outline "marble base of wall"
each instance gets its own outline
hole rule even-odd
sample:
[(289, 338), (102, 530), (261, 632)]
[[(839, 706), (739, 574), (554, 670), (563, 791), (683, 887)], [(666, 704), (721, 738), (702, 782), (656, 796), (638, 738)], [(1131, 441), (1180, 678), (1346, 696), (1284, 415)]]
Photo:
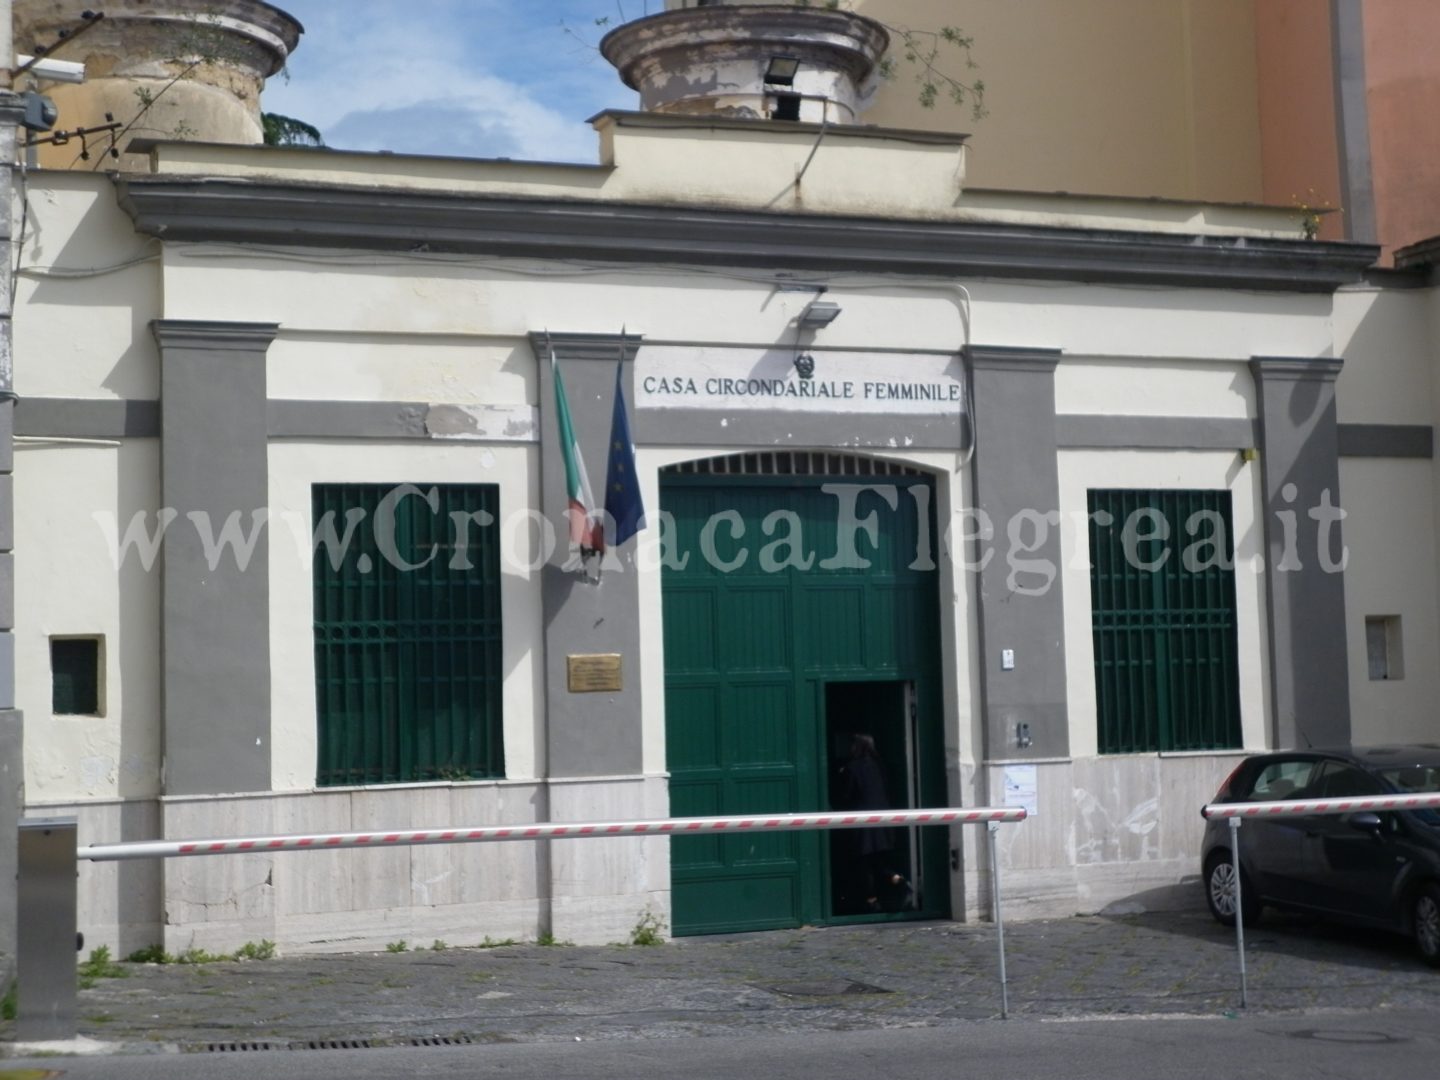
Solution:
[[(1174, 755), (1120, 755), (1036, 764), (1038, 808), (1024, 823), (1002, 826), (998, 838), (1003, 908), (1007, 920), (1190, 907), (1203, 901), (1198, 884), (1200, 847), (1205, 823), (1198, 812), (1240, 758), (1234, 753)], [(973, 872), (972, 905), (989, 918), (989, 875), (984, 849), (973, 844), (966, 855)], [(1004, 765), (990, 765), (990, 791), (1004, 793)]]
[[(487, 843), (184, 858), (79, 864), (79, 922), (88, 948), (106, 944), (119, 958), (157, 943), (173, 954), (196, 948), (219, 954), (267, 939), (289, 953), (378, 949), (397, 941), (428, 947), (436, 938), (457, 946), (509, 939), (534, 941), (546, 934), (582, 945), (627, 940), (645, 913), (669, 926), (669, 840), (661, 838)], [(78, 817), (80, 845), (127, 840), (277, 835), (413, 828), (664, 817), (667, 787), (663, 776), (526, 783), (430, 785), (31, 807), (30, 814)]]

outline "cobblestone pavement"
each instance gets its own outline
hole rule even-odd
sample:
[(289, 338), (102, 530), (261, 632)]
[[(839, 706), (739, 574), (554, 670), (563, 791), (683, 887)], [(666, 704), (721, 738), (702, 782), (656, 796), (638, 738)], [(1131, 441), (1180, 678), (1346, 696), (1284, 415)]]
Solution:
[[(1001, 1009), (996, 932), (993, 927), (931, 922), (682, 939), (658, 946), (579, 947), (531, 945), (300, 957), (194, 965), (124, 965), (128, 977), (102, 979), (80, 993), (80, 1035), (133, 1049), (200, 1049), (244, 1043), (283, 1048), (295, 1043), (361, 1041), (386, 1046), (430, 1039), (478, 1042), (661, 1038), (712, 1033), (765, 1033), (957, 1024), (997, 1019)], [(1238, 974), (1233, 935), (1199, 912), (1069, 918), (1013, 924), (1006, 929), (1010, 1014), (1018, 1018), (1060, 1020), (1109, 1015), (1222, 1014), (1238, 1008)], [(1273, 914), (1246, 934), (1251, 1012), (1440, 1007), (1440, 973), (1424, 967), (1404, 940)], [(13, 1024), (4, 1024), (0, 1038), (14, 1039)]]

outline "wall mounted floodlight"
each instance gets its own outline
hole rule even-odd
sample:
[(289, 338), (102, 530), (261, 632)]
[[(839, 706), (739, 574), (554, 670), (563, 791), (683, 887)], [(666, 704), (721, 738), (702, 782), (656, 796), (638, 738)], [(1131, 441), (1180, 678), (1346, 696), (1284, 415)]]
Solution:
[(801, 61), (796, 57), (777, 55), (770, 58), (764, 77), (766, 83), (775, 85), (792, 86)]
[(827, 326), (837, 318), (842, 309), (838, 304), (828, 301), (814, 300), (800, 314), (798, 322), (801, 327), (809, 329), (816, 329)]
[(42, 58), (38, 59), (26, 54), (17, 54), (17, 64), (39, 79), (60, 83), (78, 84), (84, 82), (86, 75), (85, 64), (81, 62)]

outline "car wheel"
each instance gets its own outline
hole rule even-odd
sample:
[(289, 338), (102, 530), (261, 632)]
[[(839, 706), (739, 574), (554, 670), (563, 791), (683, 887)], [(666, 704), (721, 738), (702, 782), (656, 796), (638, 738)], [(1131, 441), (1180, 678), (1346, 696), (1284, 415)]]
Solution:
[(1440, 887), (1432, 884), (1423, 886), (1416, 896), (1412, 910), (1413, 932), (1417, 949), (1427, 964), (1440, 967)]
[[(1214, 918), (1224, 926), (1234, 926), (1236, 915), (1236, 889), (1235, 868), (1229, 852), (1221, 850), (1212, 853), (1205, 866), (1205, 882), (1207, 903)], [(1253, 925), (1259, 918), (1261, 905), (1248, 877), (1241, 871), (1239, 883), (1240, 891), (1241, 918), (1245, 926)]]

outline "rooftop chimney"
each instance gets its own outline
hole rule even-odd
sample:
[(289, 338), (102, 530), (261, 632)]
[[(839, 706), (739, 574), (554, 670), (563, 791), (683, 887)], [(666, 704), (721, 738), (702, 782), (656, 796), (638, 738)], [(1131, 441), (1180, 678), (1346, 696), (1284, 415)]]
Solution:
[(847, 11), (789, 4), (702, 3), (696, 6), (673, 10), (624, 24), (607, 34), (600, 44), (601, 53), (617, 68), (625, 84), (640, 92), (642, 109), (654, 112), (840, 124), (855, 123), (868, 85), (889, 43), (889, 35), (877, 22)]
[[(87, 25), (81, 14), (92, 8), (105, 16), (72, 42), (53, 49), (54, 58), (85, 63), (86, 81), (79, 85), (38, 85), (59, 107), (58, 132), (105, 125), (107, 113), (126, 129), (117, 143), (120, 159), (105, 157), (100, 168), (144, 169), (144, 158), (123, 153), (127, 144), (135, 138), (179, 139), (246, 144), (261, 144), (260, 93), (266, 79), (282, 69), (304, 30), (297, 20), (277, 8), (256, 0), (13, 0), (15, 51), (32, 54)], [(90, 161), (80, 161), (81, 141), (40, 147), (40, 165), (55, 168), (92, 168), (111, 146), (108, 134), (88, 138)]]

